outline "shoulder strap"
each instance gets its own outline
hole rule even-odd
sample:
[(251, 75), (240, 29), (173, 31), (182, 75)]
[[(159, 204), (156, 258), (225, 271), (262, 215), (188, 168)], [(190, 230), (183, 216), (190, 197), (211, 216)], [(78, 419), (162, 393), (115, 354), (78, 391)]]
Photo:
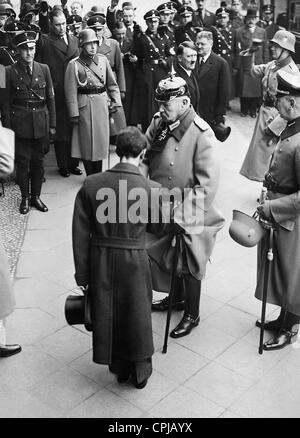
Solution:
[(84, 63), (79, 57), (76, 61), (80, 63), (80, 64), (84, 66), (84, 68), (88, 70), (100, 81), (103, 86), (104, 84), (102, 78), (95, 73), (86, 63)]
[(228, 43), (225, 38), (216, 26), (212, 26), (216, 31), (229, 50), (231, 50), (231, 46)]

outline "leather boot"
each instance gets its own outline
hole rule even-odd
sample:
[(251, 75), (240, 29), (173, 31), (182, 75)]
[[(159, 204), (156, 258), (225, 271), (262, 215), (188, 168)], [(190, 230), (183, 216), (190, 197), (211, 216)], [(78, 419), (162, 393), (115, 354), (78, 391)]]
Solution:
[(47, 212), (48, 210), (47, 206), (42, 202), (39, 196), (31, 196), (31, 201), (30, 199), (31, 206), (35, 207), (38, 210), (42, 212)]
[[(184, 289), (182, 278), (180, 277), (176, 277), (175, 290), (173, 301), (172, 309), (179, 310), (184, 310), (185, 308), (184, 292), (183, 287)], [(152, 304), (152, 310), (155, 311), (166, 311), (168, 310), (169, 302), (169, 296), (166, 296), (164, 299), (155, 301)]]
[(189, 334), (193, 328), (197, 326), (200, 322), (199, 309), (200, 298), (201, 288), (201, 281), (197, 280), (190, 275), (184, 275), (184, 287), (186, 300), (185, 305), (185, 311), (184, 315), (182, 319), (176, 327), (171, 331), (170, 336), (173, 338), (177, 338), (185, 336)]
[[(265, 322), (264, 328), (267, 330), (277, 332), (275, 333), (279, 332), (282, 326), (285, 317), (286, 311), (282, 307), (279, 315), (277, 319), (275, 320)], [(255, 324), (257, 327), (261, 328), (261, 319), (257, 320)]]
[(284, 319), (281, 328), (275, 336), (268, 341), (263, 346), (264, 350), (269, 351), (281, 349), (288, 345), (292, 342), (292, 338), (298, 334), (298, 327), (300, 320), (300, 316), (293, 314), (290, 312), (286, 311)]
[(21, 204), (20, 202), (19, 212), (22, 214), (26, 214), (28, 213), (30, 208), (29, 205), (29, 197), (22, 197)]

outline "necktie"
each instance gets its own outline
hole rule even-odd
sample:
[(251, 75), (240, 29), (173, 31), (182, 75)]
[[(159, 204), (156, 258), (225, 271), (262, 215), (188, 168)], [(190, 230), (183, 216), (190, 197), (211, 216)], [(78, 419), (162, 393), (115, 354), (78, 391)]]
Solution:
[(26, 66), (26, 71), (29, 76), (31, 77), (32, 74), (31, 69), (29, 65)]
[(202, 57), (201, 56), (200, 63), (200, 68), (203, 66), (204, 62), (204, 58)]

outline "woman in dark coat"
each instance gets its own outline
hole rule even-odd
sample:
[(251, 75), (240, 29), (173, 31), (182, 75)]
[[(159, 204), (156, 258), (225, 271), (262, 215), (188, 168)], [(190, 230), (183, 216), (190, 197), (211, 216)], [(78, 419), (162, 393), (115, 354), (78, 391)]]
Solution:
[(139, 160), (146, 146), (146, 138), (137, 128), (128, 127), (118, 135), (117, 152), (122, 161), (106, 173), (91, 175), (86, 179), (76, 198), (73, 219), (73, 248), (77, 285), (87, 287), (91, 298), (91, 311), (93, 331), (93, 359), (96, 363), (109, 365), (111, 371), (117, 374), (119, 382), (127, 381), (131, 374), (136, 388), (144, 388), (152, 371), (152, 363), (151, 358), (154, 351), (153, 345), (151, 315), (152, 286), (149, 263), (145, 245), (145, 238), (147, 226), (150, 220), (150, 205), (140, 209), (137, 222), (126, 217), (134, 212), (137, 201), (130, 201), (128, 195), (142, 191), (149, 201), (151, 188), (160, 186), (156, 183), (151, 182), (142, 176), (138, 168)]

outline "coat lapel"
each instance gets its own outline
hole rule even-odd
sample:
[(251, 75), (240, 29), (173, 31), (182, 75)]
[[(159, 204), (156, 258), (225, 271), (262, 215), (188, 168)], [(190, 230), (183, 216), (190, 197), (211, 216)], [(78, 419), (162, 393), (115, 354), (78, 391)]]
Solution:
[(106, 56), (111, 52), (111, 48), (107, 41), (108, 40), (103, 39), (103, 41), (101, 45), (101, 47), (100, 45), (98, 51), (101, 55), (102, 54)]
[(51, 37), (53, 38), (49, 38), (51, 42), (52, 45), (65, 56), (66, 56), (68, 48), (64, 41), (60, 38), (55, 38)]
[(199, 71), (198, 78), (199, 79), (201, 79), (204, 75), (208, 74), (207, 73), (211, 68), (213, 64), (212, 53), (204, 64)]
[(78, 39), (68, 34), (67, 37), (68, 39), (68, 43), (66, 55), (67, 60), (73, 59), (74, 57), (78, 55)]

